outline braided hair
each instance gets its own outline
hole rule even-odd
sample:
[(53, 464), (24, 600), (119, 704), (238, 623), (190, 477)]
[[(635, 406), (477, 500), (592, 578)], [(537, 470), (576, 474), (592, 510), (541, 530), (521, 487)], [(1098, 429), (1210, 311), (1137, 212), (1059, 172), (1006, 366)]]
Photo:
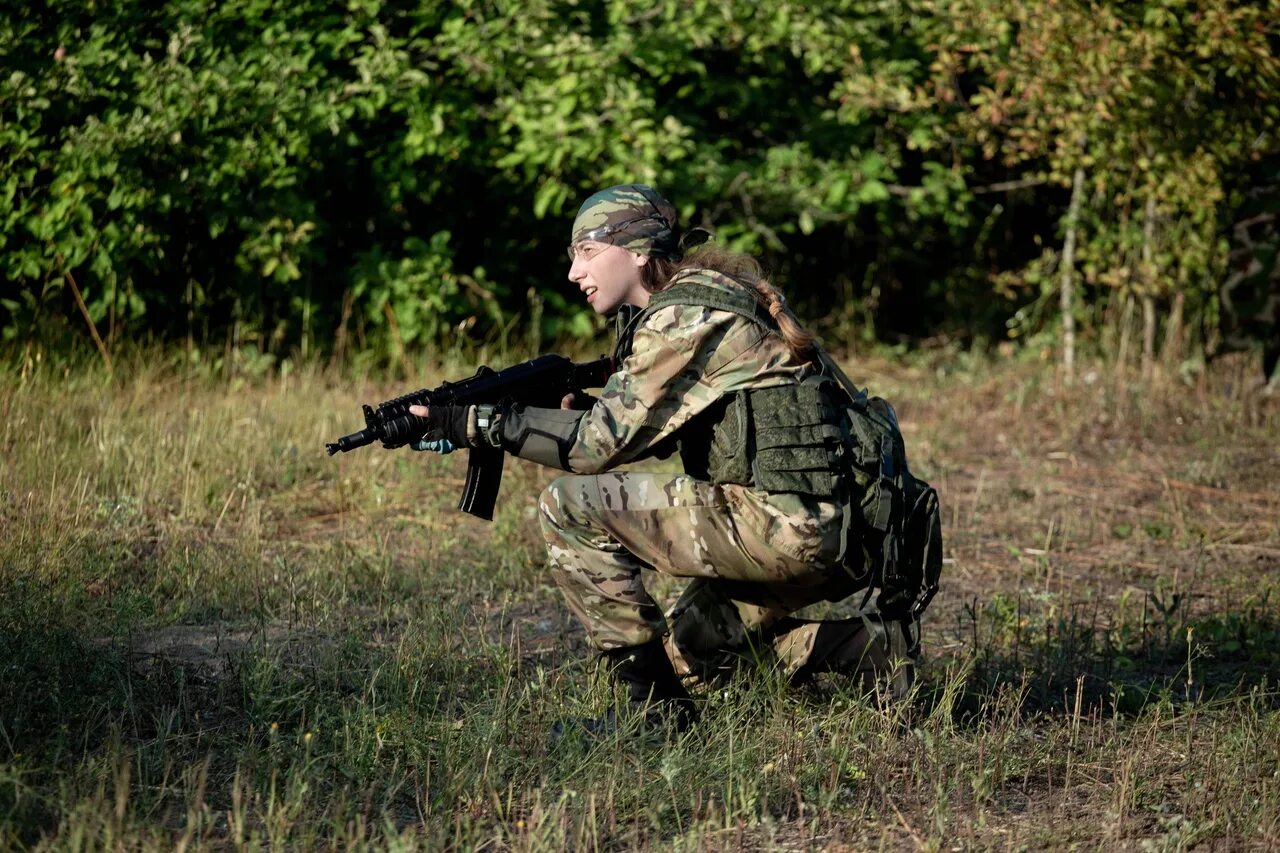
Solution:
[(652, 257), (641, 269), (642, 284), (651, 294), (665, 289), (676, 274), (686, 269), (705, 269), (723, 274), (736, 282), (745, 289), (749, 289), (778, 325), (779, 332), (796, 359), (803, 362), (814, 360), (816, 336), (803, 327), (786, 303), (784, 296), (766, 277), (758, 261), (753, 256), (712, 245), (704, 244), (694, 249), (679, 261)]

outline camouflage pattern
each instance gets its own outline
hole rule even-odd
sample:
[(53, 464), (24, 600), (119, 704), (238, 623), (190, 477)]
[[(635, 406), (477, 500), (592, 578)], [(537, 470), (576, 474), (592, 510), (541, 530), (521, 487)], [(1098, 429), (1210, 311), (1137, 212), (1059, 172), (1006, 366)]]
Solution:
[[(908, 654), (910, 639), (897, 624), (887, 625), (875, 616), (873, 604), (866, 613), (847, 619), (821, 621), (803, 620), (784, 615), (783, 611), (809, 602), (804, 594), (792, 589), (790, 597), (770, 607), (732, 599), (741, 587), (732, 583), (695, 578), (668, 614), (671, 631), (664, 641), (677, 672), (688, 681), (701, 681), (732, 670), (743, 659), (758, 660), (770, 652), (774, 661), (795, 681), (831, 671), (857, 677), (865, 689), (875, 689), (887, 675), (889, 694), (899, 699), (910, 686), (914, 675), (914, 661)], [(844, 592), (836, 583), (834, 593)]]
[[(800, 382), (813, 368), (795, 360), (782, 338), (731, 312), (695, 306), (680, 305), (663, 308), (648, 316), (634, 334), (631, 352), (604, 386), (595, 405), (582, 419), (575, 442), (568, 455), (569, 470), (578, 473), (599, 473), (644, 456), (652, 448), (722, 398), (737, 391)], [(700, 269), (683, 276), (680, 281), (727, 289), (740, 287), (728, 277)]]
[(828, 526), (822, 523), (840, 512), (834, 504), (816, 502), (789, 515), (771, 504), (764, 494), (741, 486), (718, 487), (683, 475), (626, 473), (560, 477), (544, 491), (539, 507), (554, 577), (594, 644), (604, 650), (641, 644), (667, 633), (662, 613), (643, 586), (641, 572), (649, 567), (675, 576), (724, 580), (733, 600), (745, 604), (740, 616), (708, 609), (705, 600), (687, 600), (683, 611), (712, 627), (709, 651), (725, 646), (743, 652), (746, 633), (826, 595), (833, 585), (843, 584), (842, 570), (829, 568), (839, 537), (814, 535)]
[(608, 188), (589, 197), (580, 207), (572, 227), (571, 245), (587, 240), (606, 243), (645, 255), (660, 258), (678, 258), (681, 253), (677, 236), (677, 212), (674, 206), (651, 187), (639, 184), (628, 184)]
[[(611, 471), (614, 467), (643, 457), (712, 404), (735, 391), (800, 382), (812, 369), (793, 358), (783, 339), (735, 313), (696, 306), (673, 305), (649, 314), (635, 333), (633, 348), (582, 420), (567, 458), (572, 475), (555, 480), (540, 497), (540, 515), (554, 578), (594, 645), (603, 650), (639, 645), (662, 635), (680, 674), (701, 678), (733, 667), (741, 659), (770, 649), (789, 674), (831, 667), (854, 670), (865, 663), (869, 645), (888, 646), (883, 629), (877, 634), (861, 619), (837, 623), (782, 622), (790, 612), (819, 601), (842, 598), (851, 591), (851, 579), (839, 563), (842, 507), (833, 499), (788, 493), (770, 493), (738, 485), (717, 485), (688, 476)], [(641, 574), (647, 569), (694, 580), (666, 618), (644, 587)], [(714, 289), (739, 287), (723, 275), (701, 270), (685, 278)]]
[[(839, 542), (830, 520), (839, 518), (839, 508), (833, 503), (795, 495), (771, 496), (744, 486), (717, 486), (685, 476), (638, 473), (563, 476), (544, 490), (539, 507), (554, 579), (594, 645), (603, 650), (636, 646), (661, 636), (678, 674), (689, 681), (703, 681), (731, 671), (744, 660), (772, 659), (791, 677), (837, 671), (862, 677), (867, 688), (898, 663), (893, 694), (900, 695), (911, 682), (905, 638), (873, 620), (858, 618), (822, 622), (793, 619), (787, 614), (820, 601), (843, 597), (851, 591), (851, 580), (833, 560)], [(642, 585), (644, 569), (693, 579), (666, 617)]]

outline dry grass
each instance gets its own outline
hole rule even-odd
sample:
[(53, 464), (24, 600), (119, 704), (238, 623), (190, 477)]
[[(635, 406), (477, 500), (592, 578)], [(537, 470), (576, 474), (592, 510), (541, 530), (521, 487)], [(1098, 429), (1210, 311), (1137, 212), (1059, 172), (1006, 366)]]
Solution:
[(217, 379), (150, 360), (105, 376), (97, 369), (8, 368), (0, 398), (4, 418), (0, 526), (0, 844), (54, 848), (397, 847), (750, 849), (811, 848), (1275, 847), (1280, 841), (1280, 589), (1280, 405), (1247, 393), (1249, 363), (1225, 360), (1190, 384), (1097, 375), (1063, 389), (1045, 364), (948, 354), (902, 362), (861, 358), (850, 371), (897, 404), (917, 469), (939, 487), (944, 504), (948, 562), (943, 589), (927, 616), (927, 671), (910, 703), (879, 710), (837, 679), (794, 693), (769, 672), (751, 674), (706, 700), (705, 720), (692, 736), (667, 745), (629, 738), (548, 748), (545, 734), (556, 718), (601, 710), (610, 689), (592, 675), (582, 635), (548, 581), (532, 505), (551, 472), (510, 463), (496, 520), (489, 525), (454, 512), (463, 461), (370, 448), (330, 460), (322, 443), (356, 426), (358, 406), (403, 390), (391, 381), (346, 381), (316, 368), (249, 381)]

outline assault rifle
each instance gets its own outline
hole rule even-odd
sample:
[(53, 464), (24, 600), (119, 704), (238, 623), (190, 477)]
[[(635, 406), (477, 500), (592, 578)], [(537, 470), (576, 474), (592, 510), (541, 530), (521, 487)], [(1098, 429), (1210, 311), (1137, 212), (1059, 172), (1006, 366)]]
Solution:
[[(495, 404), (507, 401), (536, 407), (557, 408), (566, 394), (603, 386), (614, 370), (613, 358), (605, 357), (587, 363), (575, 363), (563, 356), (550, 354), (497, 371), (482, 365), (472, 377), (456, 382), (446, 382), (434, 389), (426, 388), (384, 402), (375, 407), (362, 405), (366, 428), (325, 445), (329, 455), (348, 451), (380, 441), (388, 448), (396, 448), (422, 437), (425, 419), (409, 414), (409, 406)], [(501, 478), (504, 454), (499, 448), (470, 448), (467, 475), (458, 509), (491, 521)]]

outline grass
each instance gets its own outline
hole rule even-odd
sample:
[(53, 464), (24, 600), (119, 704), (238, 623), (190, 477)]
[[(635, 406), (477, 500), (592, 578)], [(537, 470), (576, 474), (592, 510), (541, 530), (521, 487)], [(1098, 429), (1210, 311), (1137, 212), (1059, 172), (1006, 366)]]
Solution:
[[(549, 580), (532, 507), (552, 471), (510, 462), (493, 524), (456, 513), (463, 460), (370, 448), (329, 459), (322, 444), (358, 425), (358, 402), (386, 399), (407, 385), (305, 367), (254, 379), (219, 379), (151, 357), (107, 375), (92, 366), (9, 365), (0, 388), (3, 451), (0, 526), (0, 846), (37, 849), (376, 848), (594, 849), (1191, 847), (1273, 848), (1280, 843), (1280, 483), (1276, 475), (1280, 406), (1247, 394), (1247, 363), (1224, 360), (1189, 384), (1092, 373), (1065, 389), (1043, 363), (948, 353), (903, 362), (859, 358), (850, 372), (898, 405), (916, 469), (938, 486), (945, 509), (947, 573), (926, 621), (926, 667), (910, 701), (880, 709), (835, 677), (793, 692), (773, 672), (752, 672), (705, 699), (704, 722), (690, 735), (665, 744), (626, 736), (549, 746), (546, 733), (558, 718), (599, 713), (616, 697), (594, 670), (582, 635)], [(471, 371), (461, 364), (421, 376), (423, 383)], [(671, 601), (679, 584), (661, 581), (657, 591)]]

